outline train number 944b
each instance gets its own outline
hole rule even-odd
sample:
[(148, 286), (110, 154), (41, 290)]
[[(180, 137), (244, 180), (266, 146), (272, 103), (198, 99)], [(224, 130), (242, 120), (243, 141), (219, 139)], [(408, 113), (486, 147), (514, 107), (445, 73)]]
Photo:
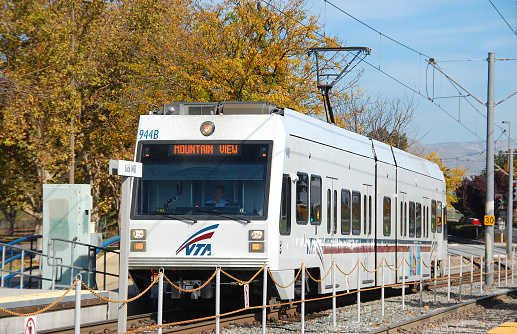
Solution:
[(139, 140), (144, 139), (158, 139), (159, 133), (159, 131), (157, 130), (140, 130), (139, 133)]

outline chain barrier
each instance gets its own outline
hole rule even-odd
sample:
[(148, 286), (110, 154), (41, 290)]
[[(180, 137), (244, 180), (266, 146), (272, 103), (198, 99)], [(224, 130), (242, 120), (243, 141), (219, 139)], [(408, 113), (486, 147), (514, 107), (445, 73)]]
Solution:
[(79, 281), (78, 277), (75, 282), (66, 290), (64, 294), (55, 301), (42, 309), (34, 312), (28, 313), (22, 313), (14, 312), (4, 308), (0, 307), (0, 311), (2, 311), (11, 315), (18, 316), (32, 316), (40, 314), (47, 311), (58, 303), (75, 287), (75, 284)]
[[(173, 287), (181, 291), (189, 293), (197, 291), (202, 289), (213, 280), (218, 270), (240, 285), (250, 284), (266, 267), (267, 263), (247, 281), (241, 280), (224, 271), (220, 268), (217, 268), (209, 279), (205, 283), (198, 287), (190, 290), (182, 288), (176, 285), (161, 271), (158, 275), (148, 287), (135, 297), (123, 301), (110, 299), (102, 296), (94, 290), (87, 286), (83, 281), (78, 278), (57, 300), (38, 311), (29, 313), (22, 313), (16, 312), (0, 307), (0, 311), (15, 316), (31, 316), (43, 313), (47, 311), (61, 301), (74, 287), (78, 281), (91, 293), (100, 299), (112, 303), (128, 303), (136, 300), (141, 297), (150, 290), (153, 285), (157, 283), (159, 279), (159, 275), (163, 275), (168, 283)], [(342, 270), (336, 262), (333, 262), (326, 274), (322, 279), (317, 279), (310, 274), (309, 269), (302, 263), (295, 276), (292, 282), (285, 286), (279, 284), (274, 278), (269, 268), (267, 268), (268, 274), (275, 285), (281, 288), (288, 288), (294, 284), (298, 278), (303, 269), (313, 281), (319, 283), (326, 279), (334, 266), (345, 276), (351, 275), (358, 267), (360, 263), (362, 268), (369, 273), (375, 273), (382, 267), (384, 262), (389, 269), (393, 271), (398, 271), (405, 262), (410, 268), (415, 269), (421, 262), (426, 268), (430, 268), (435, 262), (439, 267), (445, 267), (449, 262), (453, 265), (458, 265), (461, 261), (465, 264), (488, 262), (481, 256), (477, 262), (473, 256), (469, 260), (465, 260), (462, 256), (456, 264), (449, 255), (447, 261), (438, 261), (436, 256), (429, 267), (425, 262), (421, 256), (417, 263), (413, 265), (409, 264), (405, 256), (399, 265), (394, 268), (390, 265), (384, 256), (379, 265), (373, 270), (368, 270), (364, 263), (358, 259), (351, 271), (347, 273)], [(324, 296), (322, 297), (292, 301), (268, 305), (252, 306), (246, 309), (258, 309), (266, 307), (273, 307), (282, 306), (333, 298), (333, 296)], [(152, 326), (145, 327), (145, 331), (166, 326), (180, 325), (196, 321), (209, 320), (218, 317), (214, 315), (203, 318)], [(387, 285), (383, 287), (398, 287), (404, 285), (411, 284), (411, 282), (398, 283)], [(240, 309), (219, 315), (219, 317), (229, 315), (240, 312), (245, 309)], [(338, 293), (335, 297), (339, 297), (355, 293), (358, 291)], [(361, 291), (378, 289), (379, 287), (361, 288)], [(439, 281), (448, 279), (448, 277), (437, 277), (433, 279)], [(483, 273), (483, 275), (496, 273), (499, 272), (495, 270)], [(142, 329), (125, 332), (126, 334), (142, 331)], [(505, 271), (513, 273), (514, 270), (506, 268)], [(450, 277), (455, 278), (461, 278), (459, 274)], [(421, 282), (432, 282), (433, 278)], [(477, 273), (472, 276), (481, 276), (481, 273)], [(499, 258), (490, 263), (496, 263)], [(514, 259), (512, 255), (509, 259)]]
[(270, 277), (275, 284), (276, 285), (281, 288), (287, 288), (294, 284), (301, 272), (304, 267), (304, 266), (303, 262), (300, 268), (299, 268), (297, 273), (295, 276), (295, 277), (291, 283), (286, 286), (283, 286), (277, 283), (274, 279), (269, 268), (268, 269), (268, 273)]
[(210, 283), (217, 273), (217, 272), (219, 269), (220, 268), (216, 269), (212, 275), (207, 281), (197, 288), (194, 288), (190, 290), (184, 289), (176, 285), (165, 275), (164, 276), (167, 282), (172, 286), (180, 291), (189, 293), (197, 291), (203, 289), (206, 285)]
[(243, 281), (239, 279), (238, 279), (226, 272), (222, 269), (219, 268), (218, 270), (219, 270), (228, 277), (238, 282), (239, 285), (245, 285), (250, 283), (263, 271), (266, 266), (265, 264), (254, 276), (247, 281)]

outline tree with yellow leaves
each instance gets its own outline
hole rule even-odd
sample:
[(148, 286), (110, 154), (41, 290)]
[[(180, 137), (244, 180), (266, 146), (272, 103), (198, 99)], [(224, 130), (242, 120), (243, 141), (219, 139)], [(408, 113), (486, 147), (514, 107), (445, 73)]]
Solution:
[(456, 195), (456, 189), (461, 185), (462, 181), (466, 174), (469, 168), (461, 167), (451, 169), (447, 167), (443, 162), (441, 156), (434, 152), (432, 152), (422, 157), (437, 164), (444, 175), (446, 184), (447, 194), (446, 193), (447, 201), (447, 205), (448, 209), (453, 209), (453, 204), (458, 202), (458, 199)]

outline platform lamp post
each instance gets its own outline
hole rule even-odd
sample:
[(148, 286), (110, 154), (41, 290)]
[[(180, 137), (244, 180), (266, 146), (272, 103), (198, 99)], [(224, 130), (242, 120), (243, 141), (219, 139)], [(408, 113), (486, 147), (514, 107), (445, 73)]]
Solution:
[(508, 149), (509, 153), (508, 157), (509, 167), (509, 189), (508, 194), (507, 217), (507, 258), (512, 258), (513, 242), (513, 238), (512, 234), (513, 230), (513, 173), (513, 152), (511, 148), (511, 121), (503, 121), (501, 122), (508, 125)]

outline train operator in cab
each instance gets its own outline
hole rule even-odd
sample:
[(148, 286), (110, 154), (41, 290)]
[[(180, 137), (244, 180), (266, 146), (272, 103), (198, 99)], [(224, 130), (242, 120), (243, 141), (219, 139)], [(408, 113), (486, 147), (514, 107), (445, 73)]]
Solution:
[(230, 203), (230, 202), (223, 199), (225, 190), (223, 186), (220, 185), (215, 188), (214, 195), (214, 199), (206, 202), (209, 206), (214, 205), (212, 206), (219, 207), (225, 207), (226, 204)]

